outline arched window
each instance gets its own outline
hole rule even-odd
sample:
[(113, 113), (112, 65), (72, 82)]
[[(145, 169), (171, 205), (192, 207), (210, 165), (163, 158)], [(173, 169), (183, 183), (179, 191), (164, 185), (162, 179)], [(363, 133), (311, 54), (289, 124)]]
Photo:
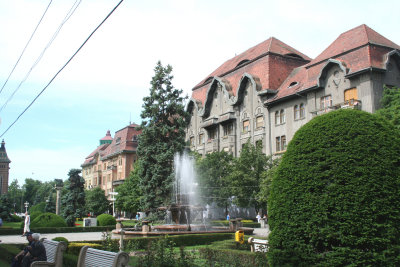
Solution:
[(301, 103), (300, 106), (300, 118), (305, 118), (305, 108), (303, 103)]
[(300, 117), (300, 109), (298, 105), (295, 105), (294, 108), (294, 120), (298, 120)]

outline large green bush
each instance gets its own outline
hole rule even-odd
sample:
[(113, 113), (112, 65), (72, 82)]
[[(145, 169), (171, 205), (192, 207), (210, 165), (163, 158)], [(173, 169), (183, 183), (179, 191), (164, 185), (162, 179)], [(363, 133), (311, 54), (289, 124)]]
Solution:
[(30, 226), (31, 230), (32, 228), (45, 227), (66, 227), (67, 225), (63, 218), (53, 213), (43, 213), (37, 217), (31, 222)]
[(97, 219), (98, 225), (101, 226), (116, 225), (116, 220), (112, 215), (106, 214), (102, 214), (97, 217)]
[(400, 266), (400, 138), (394, 127), (376, 116), (365, 112), (353, 110), (339, 110), (315, 118), (298, 130), (290, 143), (274, 176), (271, 187), (271, 194), (269, 199), (270, 249), (268, 256), (271, 266)]
[(45, 212), (45, 208), (46, 204), (45, 202), (41, 202), (37, 204), (32, 206), (31, 208), (30, 206), (30, 211), (31, 213), (39, 211), (39, 212), (43, 213)]

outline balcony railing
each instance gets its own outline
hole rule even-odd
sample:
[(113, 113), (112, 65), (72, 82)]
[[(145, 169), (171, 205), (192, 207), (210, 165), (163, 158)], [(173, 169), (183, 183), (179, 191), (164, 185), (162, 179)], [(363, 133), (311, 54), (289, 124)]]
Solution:
[(351, 99), (339, 104), (331, 106), (321, 109), (313, 111), (310, 113), (314, 116), (321, 115), (334, 110), (343, 109), (361, 109), (361, 100)]

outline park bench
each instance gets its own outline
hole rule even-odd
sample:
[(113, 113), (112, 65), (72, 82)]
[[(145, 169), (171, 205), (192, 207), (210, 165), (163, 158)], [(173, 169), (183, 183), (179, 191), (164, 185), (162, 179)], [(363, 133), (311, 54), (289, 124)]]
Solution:
[(124, 252), (118, 252), (118, 253), (100, 250), (91, 248), (87, 246), (83, 246), (80, 251), (78, 261), (77, 267), (96, 267), (100, 266), (105, 267), (122, 267), (127, 266), (129, 261), (129, 257), (128, 253)]
[(45, 248), (47, 257), (47, 261), (36, 261), (31, 264), (31, 267), (46, 266), (62, 267), (63, 265), (63, 253), (66, 249), (66, 244), (63, 242), (59, 242), (43, 238), (41, 241), (43, 244)]
[(251, 236), (248, 240), (248, 242), (251, 246), (251, 251), (254, 252), (264, 252), (264, 253), (268, 251), (268, 240), (259, 239), (255, 239), (252, 237)]

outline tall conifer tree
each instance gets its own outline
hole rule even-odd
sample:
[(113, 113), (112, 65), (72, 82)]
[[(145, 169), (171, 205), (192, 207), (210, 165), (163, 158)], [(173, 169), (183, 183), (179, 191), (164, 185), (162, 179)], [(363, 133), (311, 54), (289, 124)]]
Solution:
[(181, 96), (183, 90), (175, 89), (172, 83), (172, 67), (168, 64), (165, 68), (159, 60), (155, 68), (155, 74), (151, 82), (150, 95), (143, 99), (143, 109), (141, 115), (143, 120), (141, 125), (142, 133), (139, 138), (138, 152), (140, 168), (139, 169), (140, 184), (143, 194), (144, 210), (151, 211), (162, 205), (166, 204), (170, 201), (172, 184), (174, 174), (173, 167), (174, 154), (183, 150), (185, 144), (184, 140), (185, 134), (186, 120), (188, 116), (184, 109), (184, 102), (185, 98)]

